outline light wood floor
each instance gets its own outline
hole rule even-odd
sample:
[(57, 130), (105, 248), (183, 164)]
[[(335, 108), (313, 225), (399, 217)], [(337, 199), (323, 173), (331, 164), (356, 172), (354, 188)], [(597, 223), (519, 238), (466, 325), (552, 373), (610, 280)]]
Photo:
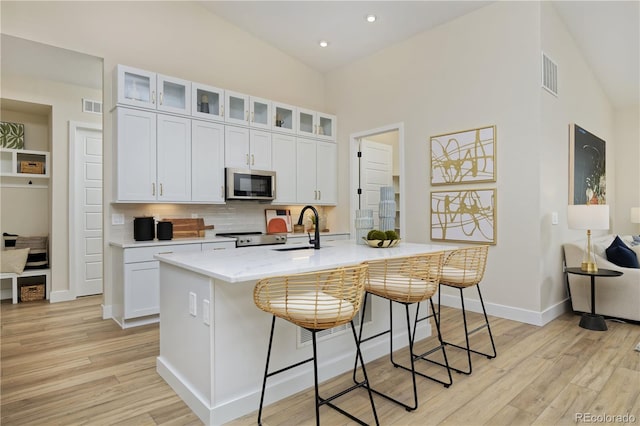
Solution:
[[(159, 349), (157, 324), (122, 331), (112, 320), (101, 320), (101, 297), (86, 297), (75, 301), (55, 304), (35, 302), (14, 305), (1, 303), (1, 425), (200, 425), (200, 421), (155, 372), (155, 360)], [(420, 407), (411, 413), (380, 398), (375, 398), (381, 425), (529, 425), (576, 424), (576, 413), (635, 416), (635, 422), (640, 424), (640, 353), (633, 350), (640, 341), (640, 326), (608, 321), (608, 332), (587, 331), (578, 327), (579, 316), (567, 314), (541, 328), (498, 318), (490, 318), (499, 356), (494, 360), (473, 356), (473, 374), (469, 376), (454, 374), (454, 384), (448, 389), (424, 379), (418, 381)], [(266, 408), (263, 419), (266, 425), (288, 425), (315, 424), (311, 389)], [(406, 373), (389, 366), (385, 358), (367, 364), (372, 386), (394, 392), (400, 397), (409, 398), (410, 388)], [(359, 390), (336, 401), (340, 406), (369, 421), (371, 417), (365, 391)], [(462, 334), (454, 332), (461, 326), (459, 310), (443, 308), (443, 332), (447, 340), (462, 341)], [(348, 419), (323, 406), (320, 416), (324, 425), (350, 424)], [(343, 375), (324, 384), (321, 389), (327, 394), (351, 383), (350, 375)], [(256, 425), (255, 413), (231, 423), (235, 425)], [(450, 348), (449, 359), (457, 365), (463, 360), (462, 355)], [(423, 371), (441, 375), (442, 370), (421, 362)], [(486, 349), (483, 332), (478, 332), (473, 339), (481, 348)], [(420, 343), (426, 348), (434, 342), (434, 337)]]

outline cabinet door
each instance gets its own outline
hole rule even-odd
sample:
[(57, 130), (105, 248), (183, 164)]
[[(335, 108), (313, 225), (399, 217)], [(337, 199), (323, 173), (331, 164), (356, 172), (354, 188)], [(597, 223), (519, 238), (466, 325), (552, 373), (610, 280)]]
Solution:
[(225, 148), (224, 152), (225, 160), (225, 167), (245, 169), (249, 169), (250, 165), (249, 146), (249, 129), (241, 127), (231, 126), (225, 126), (225, 138), (224, 143)]
[(156, 109), (156, 74), (151, 72), (122, 65), (117, 65), (114, 76), (115, 93), (117, 93), (116, 103), (121, 104), (153, 109)]
[(191, 165), (192, 201), (219, 203), (224, 203), (224, 125), (216, 123), (192, 120), (191, 161)]
[(159, 110), (181, 114), (190, 114), (191, 104), (191, 82), (173, 77), (161, 75), (157, 75), (157, 90), (158, 94), (157, 105), (157, 109)]
[(116, 118), (114, 124), (117, 141), (116, 145), (117, 189), (116, 199), (120, 201), (156, 201), (156, 113), (125, 108), (117, 108)]
[(297, 134), (303, 136), (314, 137), (316, 132), (315, 111), (310, 110), (301, 108), (297, 108), (297, 115), (298, 118), (297, 123)]
[(224, 121), (224, 90), (222, 89), (193, 82), (192, 84), (191, 105), (191, 116), (199, 118), (209, 120)]
[(245, 125), (249, 125), (249, 100), (247, 95), (229, 91), (225, 91), (225, 122), (234, 124)]
[(295, 134), (297, 130), (297, 111), (296, 107), (282, 103), (272, 102), (272, 116), (273, 114), (271, 130), (275, 132)]
[(330, 140), (335, 140), (336, 138), (337, 119), (336, 116), (328, 114), (318, 112), (316, 115), (316, 136), (321, 139)]
[(287, 203), (296, 203), (296, 170), (295, 166), (296, 162), (296, 138), (292, 135), (280, 134), (274, 133), (272, 136), (272, 168), (276, 173), (276, 197), (273, 202), (282, 204)]
[(187, 118), (158, 114), (157, 147), (157, 171), (158, 193), (157, 199), (163, 201), (189, 201), (191, 197), (191, 121)]
[[(297, 138), (296, 147), (296, 179), (297, 183), (296, 194), (297, 203), (308, 204), (312, 204), (317, 202), (316, 175), (316, 141), (303, 138)], [(278, 179), (276, 175), (276, 180)]]
[(316, 150), (317, 157), (316, 158), (316, 183), (318, 204), (328, 205), (335, 205), (337, 202), (337, 175), (338, 171), (337, 164), (337, 146), (334, 142), (317, 141)]
[(269, 130), (271, 129), (271, 101), (265, 99), (254, 97), (249, 97), (250, 109), (250, 126), (255, 128), (259, 128)]
[(260, 170), (271, 170), (272, 168), (271, 158), (272, 154), (271, 143), (271, 133), (269, 132), (251, 129), (250, 132), (250, 168)]
[(159, 303), (159, 261), (146, 262), (127, 264), (124, 265), (124, 318), (127, 319), (150, 315), (158, 314), (160, 310)]

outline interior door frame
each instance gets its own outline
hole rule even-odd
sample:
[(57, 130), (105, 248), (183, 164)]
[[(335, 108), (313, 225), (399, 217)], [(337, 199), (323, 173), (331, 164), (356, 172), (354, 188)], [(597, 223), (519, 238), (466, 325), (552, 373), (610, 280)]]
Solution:
[(350, 220), (350, 232), (352, 236), (356, 236), (355, 227), (355, 212), (358, 207), (358, 196), (357, 192), (359, 181), (359, 161), (357, 155), (360, 139), (380, 134), (394, 131), (398, 132), (399, 177), (400, 205), (398, 207), (400, 210), (400, 238), (405, 239), (405, 221), (406, 210), (405, 205), (406, 201), (405, 192), (405, 166), (404, 143), (404, 122), (399, 122), (372, 129), (354, 133), (350, 135)]
[[(69, 237), (68, 241), (69, 251), (68, 261), (69, 275), (69, 289), (71, 298), (76, 300), (77, 288), (77, 284), (81, 276), (78, 248), (76, 242), (79, 231), (78, 224), (81, 222), (77, 216), (76, 207), (77, 196), (74, 190), (77, 177), (77, 167), (76, 160), (79, 150), (78, 141), (76, 137), (78, 130), (84, 129), (89, 130), (96, 130), (102, 132), (102, 124), (73, 121), (69, 121), (69, 198)], [(104, 240), (104, 227), (101, 234)], [(104, 168), (103, 170), (103, 187), (104, 185)], [(103, 253), (103, 266), (104, 264), (104, 251)], [(103, 283), (103, 293), (104, 291), (104, 281)], [(104, 278), (104, 269), (103, 271), (103, 280)]]

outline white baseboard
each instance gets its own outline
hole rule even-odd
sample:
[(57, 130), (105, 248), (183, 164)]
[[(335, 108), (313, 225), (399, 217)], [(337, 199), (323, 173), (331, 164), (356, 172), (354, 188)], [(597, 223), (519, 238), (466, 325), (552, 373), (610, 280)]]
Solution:
[[(484, 302), (488, 316), (489, 315), (534, 325), (538, 326), (542, 326), (570, 310), (570, 302), (568, 298), (540, 312), (493, 303)], [(461, 309), (461, 303), (458, 295), (441, 294), (441, 304), (445, 306)], [(482, 308), (479, 299), (471, 299), (465, 298), (465, 308), (473, 312), (482, 313)]]
[(62, 291), (52, 291), (50, 295), (50, 303), (55, 303), (75, 300), (75, 296), (73, 294), (70, 290), (64, 290)]
[(112, 305), (106, 305), (102, 304), (102, 318), (106, 320), (106, 319), (110, 319), (114, 317), (113, 316)]

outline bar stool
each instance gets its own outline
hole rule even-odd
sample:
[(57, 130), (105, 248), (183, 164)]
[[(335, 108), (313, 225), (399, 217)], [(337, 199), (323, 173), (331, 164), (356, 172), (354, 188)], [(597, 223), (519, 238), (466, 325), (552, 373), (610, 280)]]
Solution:
[[(448, 366), (447, 356), (440, 332), (439, 320), (434, 313), (425, 318), (433, 317), (435, 322), (439, 342), (438, 346), (422, 354), (414, 353), (415, 329), (415, 324), (412, 332), (409, 311), (410, 305), (424, 301), (428, 299), (431, 304), (432, 312), (435, 312), (432, 297), (438, 289), (439, 276), (443, 260), (444, 252), (437, 252), (403, 257), (364, 262), (369, 266), (368, 277), (365, 287), (366, 292), (363, 304), (363, 312), (366, 307), (369, 294), (389, 300), (389, 329), (382, 332), (366, 338), (362, 338), (364, 324), (360, 327), (359, 340), (361, 344), (385, 335), (390, 334), (390, 361), (393, 366), (411, 372), (413, 387), (413, 405), (409, 405), (389, 395), (375, 389), (371, 388), (372, 392), (402, 406), (408, 411), (414, 411), (418, 406), (418, 401), (416, 383), (416, 375), (430, 379), (449, 387), (452, 383), (452, 378)], [(410, 367), (403, 366), (395, 362), (393, 356), (393, 303), (404, 305), (406, 314), (406, 322), (410, 356)], [(415, 360), (432, 361), (425, 357), (440, 349), (445, 360), (443, 366), (447, 367), (448, 382), (416, 371)], [(357, 384), (356, 373), (359, 359), (356, 359), (353, 375), (353, 379)]]
[[(258, 416), (258, 424), (262, 425), (262, 412), (267, 378), (312, 361), (314, 374), (316, 425), (320, 424), (319, 409), (321, 405), (327, 405), (360, 424), (368, 424), (333, 404), (333, 400), (360, 387), (367, 388), (375, 422), (379, 424), (365, 369), (363, 369), (364, 381), (327, 398), (319, 396), (316, 334), (320, 331), (350, 323), (356, 348), (356, 357), (362, 361), (359, 343), (352, 320), (359, 310), (364, 294), (364, 285), (366, 277), (367, 265), (358, 265), (328, 270), (267, 278), (257, 281), (254, 290), (254, 302), (258, 308), (273, 315), (270, 334)], [(309, 331), (312, 335), (313, 357), (272, 372), (268, 372), (274, 333), (275, 323), (277, 316)]]
[[(485, 356), (489, 359), (495, 358), (497, 354), (486, 311), (483, 301), (479, 285), (484, 275), (488, 253), (488, 245), (484, 245), (464, 248), (447, 252), (442, 269), (440, 281), (440, 286), (444, 285), (459, 289), (461, 302), (466, 344), (466, 346), (457, 345), (447, 341), (442, 342), (446, 345), (467, 351), (468, 366), (468, 370), (462, 370), (457, 368), (451, 367), (452, 370), (462, 374), (471, 374), (472, 370), (471, 353), (473, 353)], [(470, 331), (468, 329), (464, 299), (462, 290), (466, 288), (475, 286), (477, 289), (485, 321), (482, 325)], [(484, 328), (487, 328), (492, 347), (493, 354), (484, 353), (470, 348), (469, 336)], [(438, 319), (440, 319), (440, 296), (441, 292), (438, 293)]]

